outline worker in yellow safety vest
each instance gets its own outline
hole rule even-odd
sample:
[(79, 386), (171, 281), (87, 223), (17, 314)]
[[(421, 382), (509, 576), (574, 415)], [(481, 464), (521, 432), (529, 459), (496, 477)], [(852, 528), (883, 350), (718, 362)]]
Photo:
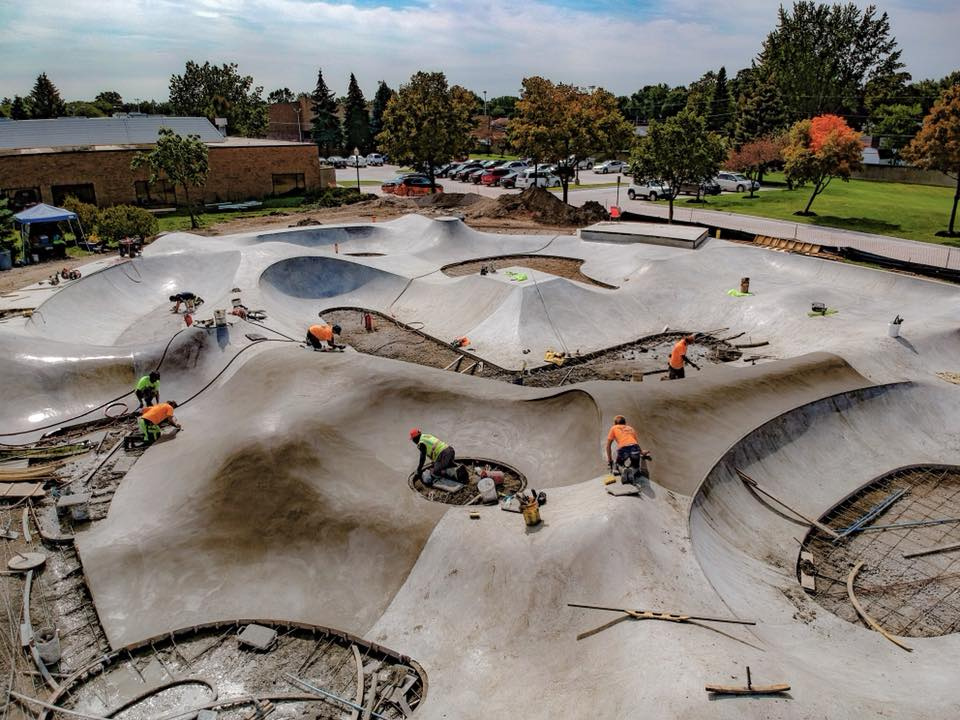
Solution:
[[(410, 439), (419, 448), (419, 460), (415, 475), (420, 478), (424, 485), (430, 486), (438, 476), (444, 475), (463, 483), (468, 482), (468, 472), (465, 466), (455, 464), (455, 449), (450, 445), (432, 435), (422, 432), (417, 428), (410, 430)], [(431, 469), (423, 470), (428, 458), (432, 464)]]

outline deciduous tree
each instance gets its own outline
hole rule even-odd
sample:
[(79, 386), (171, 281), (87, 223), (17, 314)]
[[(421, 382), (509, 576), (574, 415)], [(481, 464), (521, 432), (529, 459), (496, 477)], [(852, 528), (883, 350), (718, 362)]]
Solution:
[(900, 51), (891, 30), (887, 12), (879, 13), (874, 5), (868, 5), (862, 10), (852, 2), (831, 5), (805, 0), (794, 2), (792, 9), (780, 6), (777, 26), (767, 37), (758, 58), (759, 70), (765, 74), (772, 74), (779, 87), (792, 121), (823, 114), (856, 112), (863, 106), (865, 87), (868, 82), (876, 82), (901, 71)]
[(190, 188), (204, 186), (209, 170), (208, 149), (198, 135), (181, 136), (169, 128), (160, 128), (156, 146), (148, 152), (137, 153), (130, 164), (134, 170), (145, 165), (150, 170), (149, 182), (153, 183), (163, 179), (183, 188), (185, 200), (190, 216), (192, 229), (200, 227), (190, 198)]
[(365, 155), (371, 150), (370, 119), (365, 100), (353, 73), (351, 73), (344, 110), (344, 133), (348, 154), (354, 148), (358, 149), (361, 155)]
[(862, 167), (862, 147), (860, 133), (850, 128), (842, 118), (828, 114), (818, 116), (810, 120), (800, 120), (792, 126), (783, 152), (787, 180), (797, 187), (812, 183), (813, 190), (806, 206), (798, 215), (809, 215), (813, 200), (827, 188), (834, 177), (848, 182), (851, 172)]
[(472, 114), (474, 100), (471, 93), (461, 86), (449, 86), (443, 72), (421, 72), (413, 75), (409, 83), (401, 86), (395, 97), (388, 102), (383, 117), (383, 129), (377, 138), (379, 145), (390, 155), (393, 162), (414, 164), (423, 168), (430, 180), (431, 192), (435, 192), (435, 170), (438, 165), (468, 153), (471, 144)]
[(267, 104), (288, 103), (295, 102), (295, 95), (289, 88), (286, 87), (277, 89), (270, 92), (267, 97)]
[(262, 87), (253, 85), (253, 78), (249, 76), (240, 76), (236, 62), (218, 66), (205, 62), (202, 66), (193, 61), (187, 61), (184, 75), (172, 75), (170, 81), (170, 103), (175, 115), (207, 117), (211, 122), (217, 117), (226, 118), (228, 133), (249, 137), (260, 137), (264, 135), (268, 122), (267, 104), (262, 97)]
[(563, 201), (567, 202), (569, 181), (578, 161), (597, 154), (615, 155), (629, 149), (633, 134), (632, 127), (621, 114), (615, 96), (601, 88), (587, 93), (571, 85), (556, 84), (539, 76), (523, 79), (523, 96), (517, 104), (517, 113), (510, 125), (510, 143), (520, 152), (544, 162), (556, 163), (559, 167), (563, 193)]
[(919, 103), (910, 105), (899, 103), (892, 105), (882, 105), (875, 108), (872, 112), (866, 128), (872, 136), (879, 139), (879, 148), (891, 151), (891, 159), (894, 164), (901, 164), (900, 152), (913, 138), (917, 133), (921, 125), (922, 117), (921, 107)]
[(948, 237), (958, 236), (955, 226), (958, 203), (960, 199), (960, 82), (946, 90), (924, 119), (922, 128), (917, 135), (903, 151), (904, 157), (921, 168), (939, 170), (955, 178), (957, 182), (947, 233)]
[[(782, 136), (773, 137), (768, 136), (745, 143), (738, 149), (731, 151), (725, 166), (733, 170), (744, 173), (753, 181), (759, 181), (764, 173), (772, 164), (783, 161), (783, 150), (786, 144), (786, 138)], [(752, 182), (749, 198), (755, 197)]]
[(334, 95), (327, 86), (322, 75), (322, 70), (318, 70), (317, 83), (311, 97), (311, 110), (313, 114), (311, 133), (313, 140), (318, 146), (320, 154), (325, 157), (335, 152), (339, 152), (343, 142), (340, 122), (337, 112), (338, 108)]
[(103, 210), (100, 214), (97, 229), (98, 235), (104, 240), (115, 242), (127, 237), (135, 237), (148, 238), (158, 233), (158, 223), (156, 217), (145, 209), (129, 205), (116, 205)]
[(707, 130), (705, 118), (686, 108), (675, 116), (659, 122), (652, 122), (646, 136), (639, 139), (631, 157), (631, 172), (638, 180), (646, 178), (663, 180), (669, 187), (669, 222), (673, 221), (673, 205), (682, 185), (689, 183), (701, 183), (704, 179), (715, 175), (726, 156), (726, 146), (724, 140), (716, 133)]
[(116, 111), (120, 110), (123, 104), (122, 96), (117, 91), (104, 91), (97, 94), (94, 100), (94, 104), (101, 109), (103, 113), (109, 115)]
[(29, 98), (32, 118), (39, 119), (56, 118), (65, 115), (65, 105), (56, 86), (51, 82), (44, 72), (38, 76)]

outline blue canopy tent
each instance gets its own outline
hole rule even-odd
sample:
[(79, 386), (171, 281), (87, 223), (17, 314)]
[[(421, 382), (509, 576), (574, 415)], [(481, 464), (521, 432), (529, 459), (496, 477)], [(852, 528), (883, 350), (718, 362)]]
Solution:
[(31, 255), (30, 240), (30, 226), (46, 223), (54, 224), (66, 221), (73, 231), (72, 222), (77, 221), (77, 229), (75, 235), (79, 246), (79, 239), (83, 237), (83, 230), (75, 213), (68, 210), (41, 203), (14, 215), (14, 220), (20, 230), (24, 262), (28, 261)]

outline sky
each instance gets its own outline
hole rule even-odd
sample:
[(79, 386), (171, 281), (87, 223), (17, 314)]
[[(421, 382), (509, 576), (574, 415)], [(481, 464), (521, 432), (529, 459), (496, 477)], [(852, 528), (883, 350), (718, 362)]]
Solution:
[[(369, 99), (382, 79), (395, 88), (418, 70), (443, 70), (450, 82), (490, 96), (518, 94), (522, 78), (538, 74), (557, 82), (603, 87), (620, 96), (654, 83), (688, 84), (708, 70), (726, 66), (729, 76), (749, 64), (776, 23), (777, 0), (455, 0), (355, 0), (348, 2), (301, 0), (0, 0), (0, 97), (28, 94), (39, 72), (46, 72), (66, 100), (91, 99), (102, 90), (116, 90), (126, 99), (167, 99), (170, 75), (182, 73), (187, 60), (238, 63), (240, 72), (264, 87), (264, 97), (272, 89), (313, 90), (318, 68), (335, 94), (344, 95), (351, 71)], [(956, 0), (895, 0), (877, 5), (888, 13), (908, 71), (916, 78), (939, 78), (960, 67), (960, 3)]]

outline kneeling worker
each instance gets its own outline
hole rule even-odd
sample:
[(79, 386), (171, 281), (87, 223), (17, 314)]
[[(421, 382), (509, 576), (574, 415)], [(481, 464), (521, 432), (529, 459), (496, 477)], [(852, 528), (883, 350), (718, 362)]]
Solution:
[(341, 335), (341, 327), (337, 325), (318, 324), (310, 326), (306, 335), (306, 343), (315, 350), (324, 350), (323, 343), (326, 342), (331, 350), (343, 349), (345, 346), (336, 344), (334, 340), (334, 335)]
[(700, 371), (700, 367), (686, 357), (688, 343), (695, 341), (695, 334), (690, 334), (681, 338), (674, 346), (671, 352), (668, 364), (668, 380), (681, 379), (685, 377), (684, 365), (688, 364)]
[(142, 438), (135, 436), (128, 436), (125, 440), (125, 449), (129, 449), (135, 441), (145, 446), (153, 444), (161, 435), (161, 425), (168, 423), (174, 426), (179, 431), (182, 427), (174, 416), (174, 409), (179, 405), (174, 401), (146, 407), (143, 411), (138, 423)]
[(622, 467), (629, 458), (633, 467), (639, 468), (641, 459), (649, 457), (649, 453), (643, 451), (640, 447), (635, 429), (626, 423), (625, 416), (617, 415), (607, 436), (606, 449), (606, 455), (609, 468), (613, 471), (614, 465), (611, 450), (612, 444), (616, 441), (617, 449), (616, 465)]
[[(420, 429), (415, 428), (410, 431), (410, 439), (418, 448), (420, 454), (415, 476), (421, 479), (424, 485), (429, 486), (433, 484), (435, 478), (442, 475), (466, 484), (469, 478), (466, 467), (456, 465), (454, 448), (446, 443), (431, 435), (422, 433)], [(428, 457), (432, 464), (432, 471), (422, 469)]]
[(175, 303), (174, 307), (171, 310), (172, 313), (179, 313), (181, 304), (184, 304), (188, 313), (194, 312), (196, 308), (203, 304), (204, 300), (194, 293), (188, 291), (184, 291), (170, 296), (169, 301)]
[(159, 386), (160, 374), (155, 371), (140, 378), (135, 387), (135, 393), (139, 403), (139, 408), (159, 403)]

